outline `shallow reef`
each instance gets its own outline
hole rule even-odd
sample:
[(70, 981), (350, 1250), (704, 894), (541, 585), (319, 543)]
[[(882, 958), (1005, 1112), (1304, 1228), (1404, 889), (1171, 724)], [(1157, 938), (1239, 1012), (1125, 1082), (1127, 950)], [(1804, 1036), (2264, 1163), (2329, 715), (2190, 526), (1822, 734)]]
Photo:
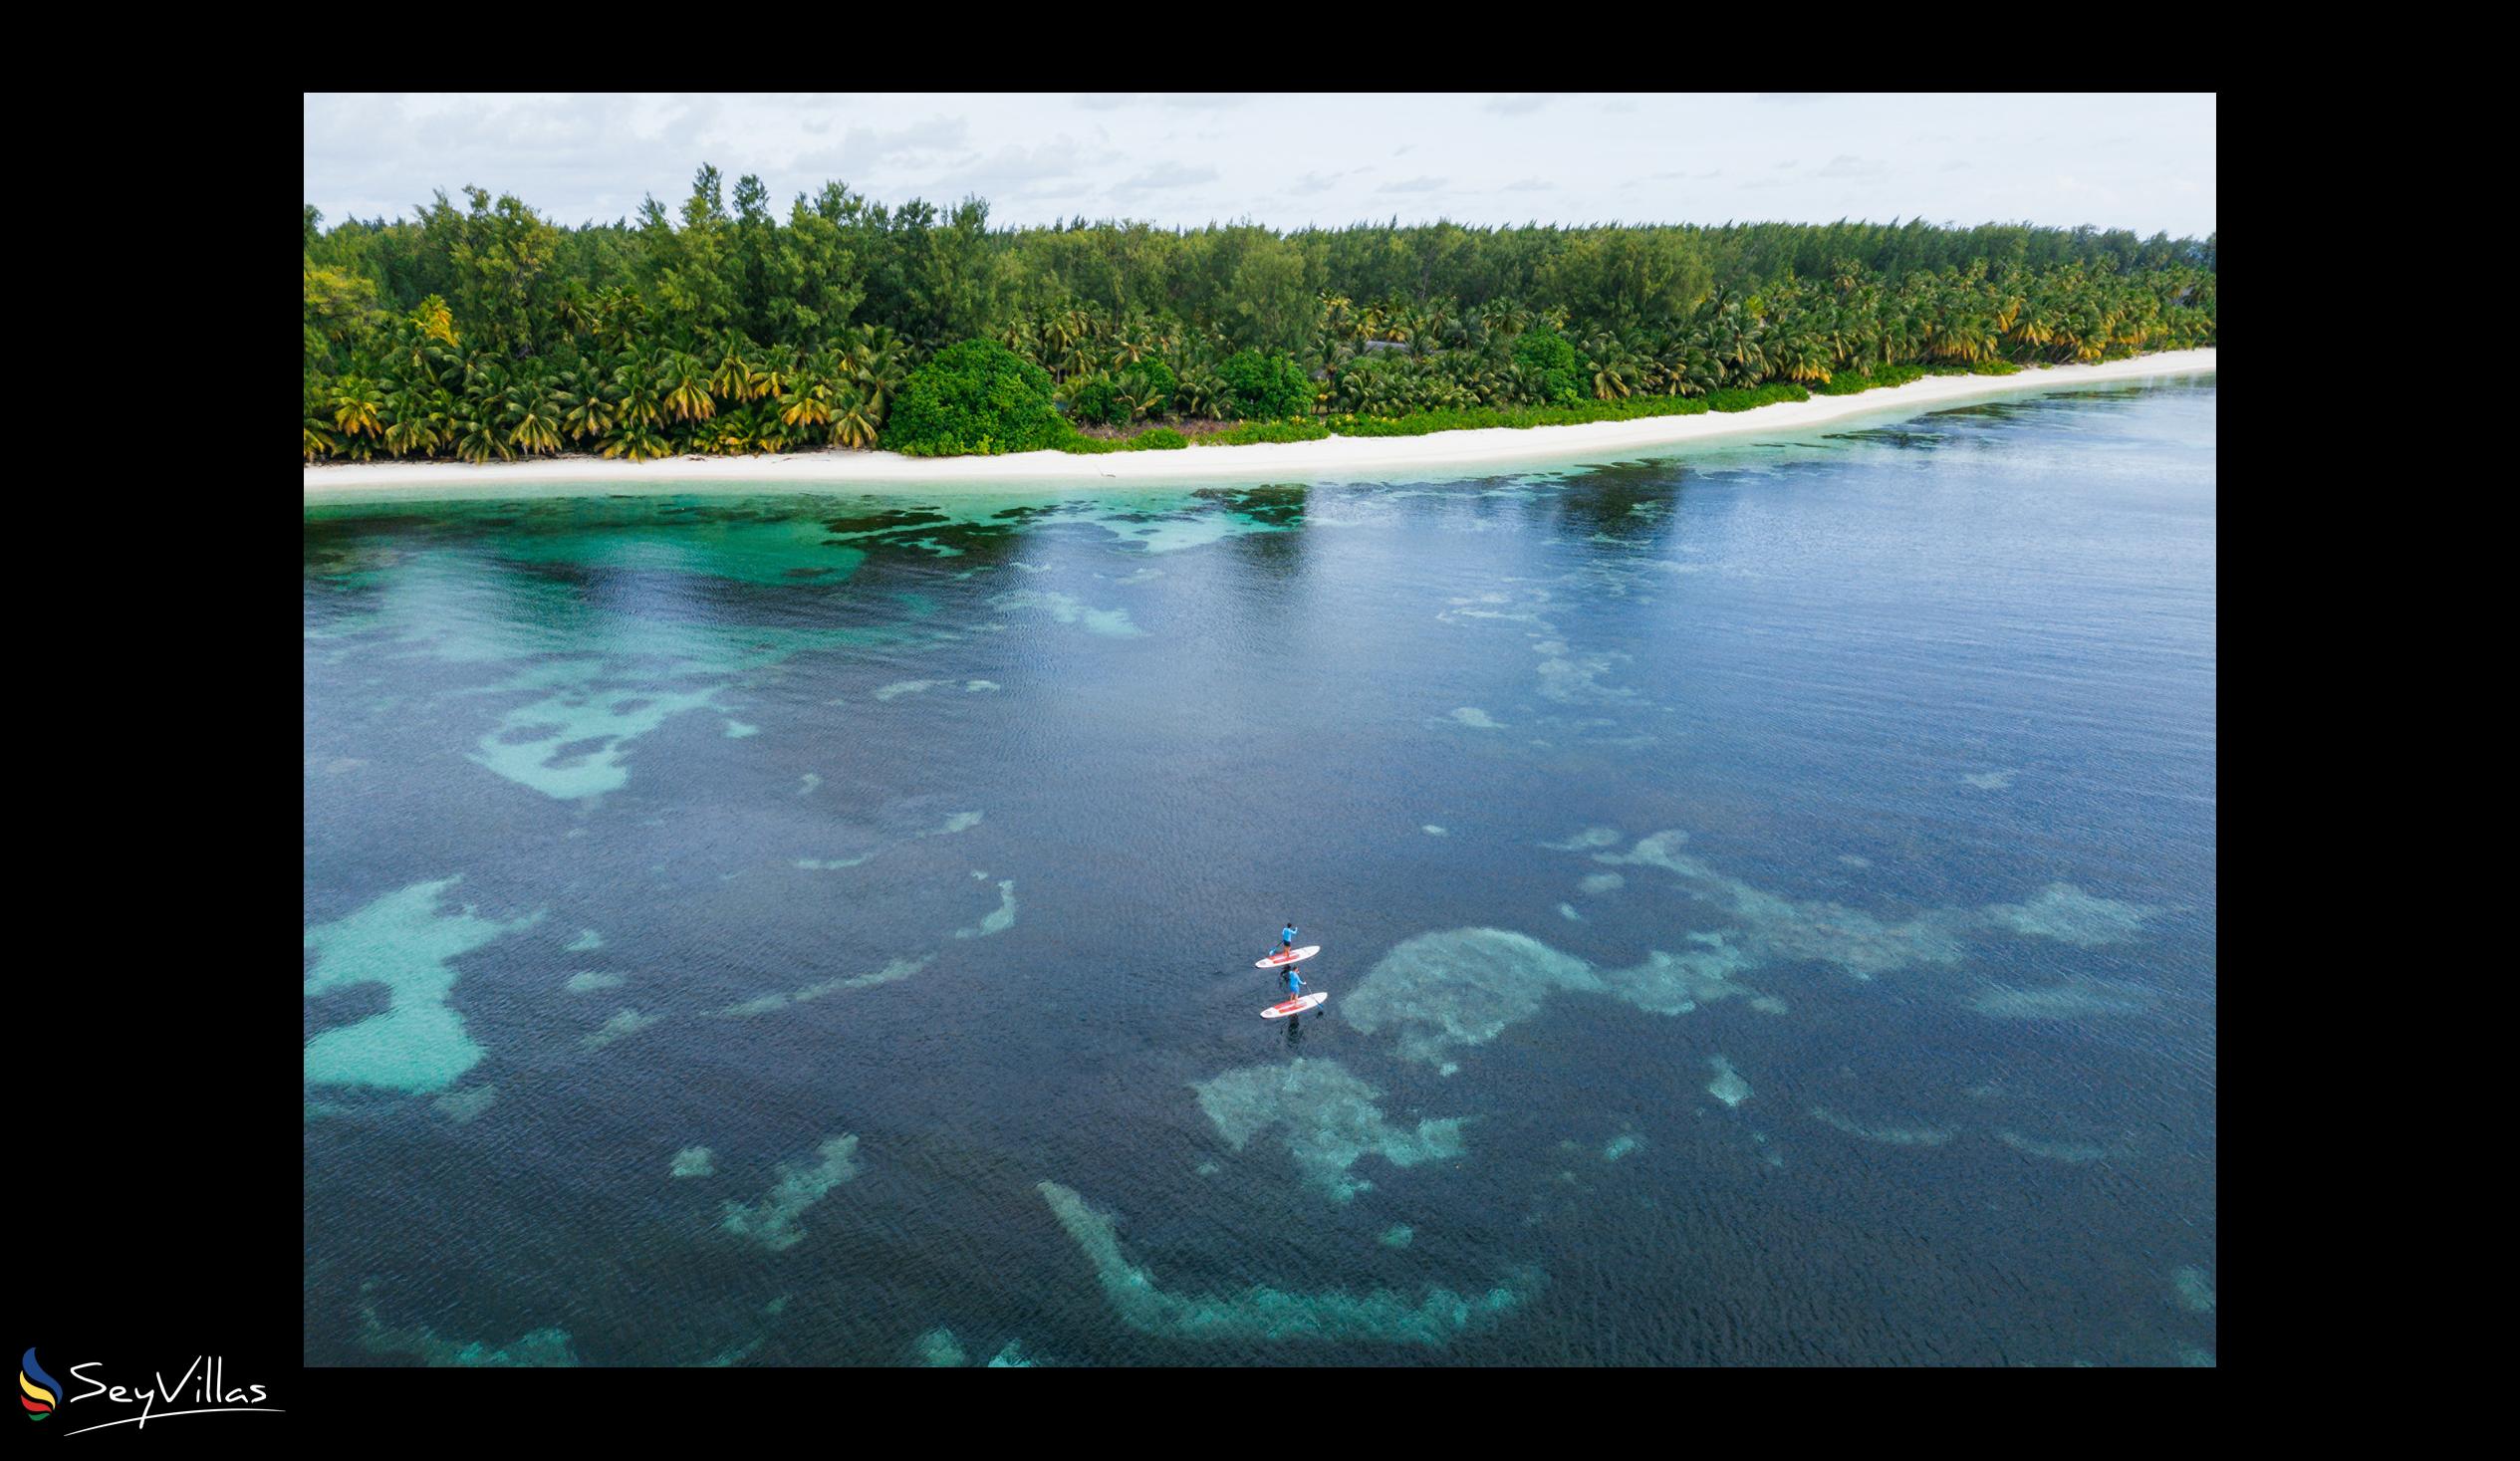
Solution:
[(382, 984), (388, 992), (388, 1008), (362, 1021), (318, 1033), (304, 1048), (305, 1082), (373, 1087), (412, 1094), (445, 1091), (485, 1056), (447, 1001), (457, 975), (452, 959), (535, 924), (541, 913), (505, 921), (480, 918), (468, 903), (452, 914), (440, 911), (440, 896), (459, 879), (450, 878), (411, 885), (377, 899), (340, 920), (305, 930), (305, 946), (318, 956), (303, 986), (308, 999), (364, 983)]
[(1699, 1003), (1757, 994), (1731, 977), (1751, 964), (1744, 952), (1715, 937), (1682, 954), (1652, 951), (1638, 965), (1604, 970), (1522, 933), (1492, 928), (1468, 928), (1415, 935), (1385, 954), (1348, 998), (1343, 1010), (1350, 1025), (1367, 1033), (1395, 1029), (1402, 1056), (1440, 1067), (1451, 1065), (1454, 1052), (1492, 1042), (1507, 1028), (1536, 1014), (1552, 995), (1559, 993), (1605, 994), (1650, 1013), (1673, 1015), (1694, 1011)]
[(773, 1187), (758, 1201), (747, 1204), (726, 1202), (720, 1227), (727, 1232), (755, 1241), (774, 1252), (792, 1248), (808, 1235), (797, 1218), (835, 1188), (859, 1175), (860, 1166), (855, 1157), (859, 1139), (852, 1133), (826, 1139), (818, 1149), (816, 1160), (780, 1164)]
[(1421, 1119), (1413, 1130), (1389, 1123), (1376, 1102), (1382, 1093), (1332, 1060), (1297, 1060), (1242, 1068), (1193, 1086), (1200, 1107), (1237, 1152), (1262, 1133), (1275, 1130), (1307, 1182), (1343, 1202), (1373, 1187), (1373, 1182), (1352, 1177), (1349, 1171), (1359, 1159), (1372, 1154), (1400, 1167), (1463, 1154), (1462, 1118)]
[(1436, 1286), (1413, 1298), (1385, 1288), (1359, 1294), (1341, 1290), (1296, 1293), (1258, 1285), (1231, 1296), (1175, 1294), (1162, 1289), (1148, 1270), (1130, 1263), (1121, 1249), (1113, 1219), (1089, 1206), (1077, 1192), (1045, 1180), (1036, 1186), (1060, 1223), (1091, 1262), (1106, 1298), (1122, 1322), (1142, 1333), (1187, 1340), (1331, 1340), (1441, 1345), (1465, 1332), (1491, 1324), (1520, 1307), (1540, 1281), (1538, 1271), (1524, 1270), (1511, 1277), (1521, 1288), (1501, 1285), (1467, 1298)]

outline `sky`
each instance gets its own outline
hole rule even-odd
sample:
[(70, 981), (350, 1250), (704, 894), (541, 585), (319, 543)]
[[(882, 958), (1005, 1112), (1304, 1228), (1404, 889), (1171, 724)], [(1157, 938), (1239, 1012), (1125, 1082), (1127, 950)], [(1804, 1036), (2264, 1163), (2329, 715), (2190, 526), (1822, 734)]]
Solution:
[(836, 178), (877, 201), (987, 199), (993, 224), (1040, 224), (1077, 215), (1190, 226), (1247, 219), (1279, 228), (1388, 220), (1474, 224), (1876, 220), (2080, 224), (2202, 237), (2216, 227), (2215, 99), (2212, 94), (1368, 94), (1060, 93), (1056, 94), (307, 94), (304, 198), (333, 221), (408, 216), (436, 190), (513, 193), (556, 224), (632, 218), (647, 194), (677, 208), (702, 162), (719, 167), (729, 199), (737, 176), (759, 174), (783, 218), (795, 197)]

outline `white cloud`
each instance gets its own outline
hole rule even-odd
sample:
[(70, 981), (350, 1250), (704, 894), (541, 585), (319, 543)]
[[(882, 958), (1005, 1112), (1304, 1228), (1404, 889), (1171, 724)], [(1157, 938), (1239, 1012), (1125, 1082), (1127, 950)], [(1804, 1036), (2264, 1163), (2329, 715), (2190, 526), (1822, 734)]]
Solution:
[(1782, 95), (1754, 111), (1738, 95), (1621, 94), (1616, 96), (1153, 93), (900, 95), (799, 94), (309, 94), (304, 100), (305, 199), (332, 219), (407, 216), (440, 188), (456, 198), (467, 183), (517, 197), (564, 224), (631, 216), (646, 194), (675, 209), (703, 161), (718, 165), (728, 191), (747, 172), (761, 176), (778, 208), (836, 178), (881, 201), (984, 195), (998, 224), (1026, 225), (1116, 209), (1180, 226), (1245, 215), (1279, 227), (1365, 216), (1517, 224), (1544, 201), (1548, 220), (1723, 221), (1735, 204), (1682, 182), (1760, 179), (1762, 216), (1814, 220), (1877, 217), (1884, 181), (1899, 181), (1898, 212), (1968, 223), (1992, 218), (2201, 235), (2215, 226), (2213, 96)]
[(1161, 107), (1179, 110), (1215, 110), (1239, 107), (1252, 99), (1251, 94), (1233, 93), (1091, 92), (1074, 94), (1073, 104), (1090, 111), (1110, 111), (1146, 107)]
[(1070, 183), (1086, 174), (1087, 151), (1071, 138), (1059, 137), (1034, 147), (1007, 146), (948, 172), (949, 185), (937, 188), (938, 195), (956, 198), (972, 193), (992, 202), (1063, 195)]
[(966, 119), (938, 117), (899, 127), (850, 126), (838, 145), (797, 156), (795, 165), (845, 180), (887, 170), (889, 164), (920, 165), (947, 153), (967, 151), (971, 132)]
[(1174, 189), (1186, 188), (1216, 180), (1220, 175), (1215, 167), (1167, 160), (1159, 162), (1112, 187), (1113, 195), (1126, 198)]
[(1502, 95), (1484, 104), (1484, 110), (1503, 116), (1521, 116), (1536, 112), (1557, 98), (1555, 93), (1516, 93)]

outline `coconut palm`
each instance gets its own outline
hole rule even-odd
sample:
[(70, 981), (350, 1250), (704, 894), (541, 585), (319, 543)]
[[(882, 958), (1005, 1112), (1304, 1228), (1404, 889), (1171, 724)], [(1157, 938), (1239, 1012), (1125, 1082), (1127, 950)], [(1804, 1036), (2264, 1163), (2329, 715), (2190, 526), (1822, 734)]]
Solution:
[(454, 423), (453, 447), (458, 459), (475, 463), (486, 462), (494, 456), (502, 460), (512, 460), (515, 453), (501, 431), (494, 416), (486, 412), (468, 411)]
[(882, 419), (871, 396), (863, 392), (853, 395), (845, 400), (831, 418), (831, 436), (834, 444), (851, 448), (871, 448), (881, 432)]
[(601, 441), (600, 454), (608, 458), (622, 458), (634, 462), (659, 458), (671, 453), (671, 445), (650, 423), (625, 419)]
[(793, 377), (793, 365), (791, 360), (783, 354), (775, 354), (753, 363), (748, 385), (748, 398), (754, 400), (772, 399), (789, 390)]
[(809, 365), (808, 369), (794, 380), (789, 391), (776, 398), (777, 420), (793, 432), (802, 435), (829, 426), (832, 420), (833, 384), (828, 375)]
[(381, 438), (389, 451), (398, 456), (431, 455), (444, 439), (428, 392), (407, 386), (388, 399), (387, 408), (390, 419)]
[(1172, 395), (1172, 407), (1178, 413), (1187, 416), (1214, 417), (1223, 402), (1223, 386), (1212, 367), (1203, 364), (1195, 364), (1176, 369), (1176, 382)]
[(382, 393), (377, 381), (367, 376), (352, 375), (342, 377), (333, 384), (332, 404), (334, 426), (347, 438), (381, 435), (382, 430)]
[(1625, 344), (1606, 330), (1594, 334), (1581, 349), (1589, 364), (1590, 387), (1595, 398), (1603, 400), (1621, 399), (1633, 394), (1640, 371)]
[(709, 389), (710, 375), (700, 361), (686, 353), (675, 351), (665, 361), (660, 378), (662, 405), (669, 418), (682, 421), (705, 421), (714, 413), (715, 405)]
[(880, 425), (893, 397), (908, 374), (908, 354), (903, 342), (890, 330), (878, 326), (859, 327), (845, 354), (848, 377), (864, 392), (872, 416)]
[(506, 409), (501, 419), (507, 428), (506, 440), (530, 454), (555, 453), (561, 448), (563, 409), (556, 393), (538, 380), (527, 380), (511, 386), (505, 395)]
[(710, 393), (731, 402), (738, 402), (751, 398), (754, 373), (744, 355), (749, 343), (738, 333), (728, 338), (723, 347), (720, 360), (707, 381)]
[(618, 416), (617, 407), (598, 382), (580, 377), (562, 386), (556, 397), (561, 410), (561, 425), (572, 441), (582, 441), (592, 437), (601, 437), (611, 430)]

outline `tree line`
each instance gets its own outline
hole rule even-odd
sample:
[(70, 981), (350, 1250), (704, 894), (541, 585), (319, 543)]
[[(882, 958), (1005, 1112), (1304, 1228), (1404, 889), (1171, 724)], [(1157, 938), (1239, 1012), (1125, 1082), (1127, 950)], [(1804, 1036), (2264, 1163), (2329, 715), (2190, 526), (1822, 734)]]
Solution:
[(406, 221), (305, 219), (305, 458), (449, 457), (478, 461), (579, 449), (628, 458), (885, 444), (892, 404), (946, 347), (986, 341), (1046, 373), (1065, 427), (1502, 410), (1749, 391), (1778, 383), (1843, 390), (1919, 371), (2089, 361), (2215, 342), (2215, 242), (2087, 229), (1897, 223), (1554, 226), (1373, 225), (1280, 232), (1246, 223), (1190, 229), (1080, 219), (1040, 228), (990, 228), (985, 203), (882, 205), (834, 182), (777, 214), (757, 177), (739, 178), (729, 204), (717, 169), (703, 166), (678, 210), (648, 198), (635, 220), (559, 227), (517, 199), (468, 187), (461, 208), (441, 193)]

